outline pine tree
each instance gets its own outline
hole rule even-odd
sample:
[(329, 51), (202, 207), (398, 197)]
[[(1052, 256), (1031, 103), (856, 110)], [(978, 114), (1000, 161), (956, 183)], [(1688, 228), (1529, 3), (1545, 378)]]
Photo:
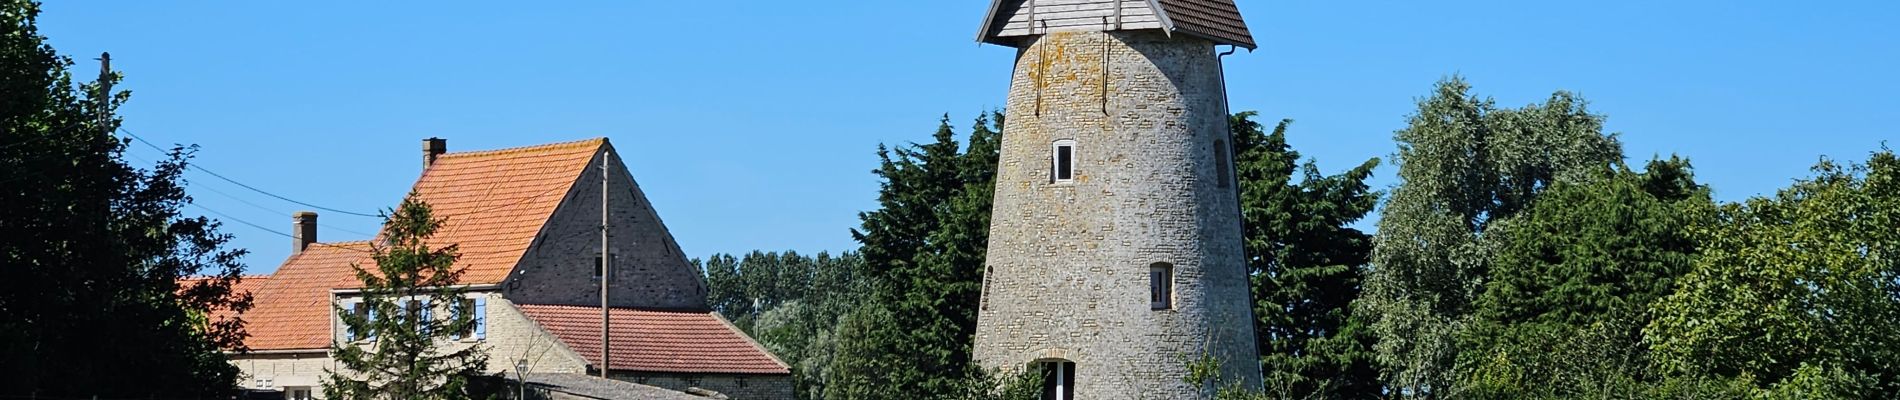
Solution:
[[(348, 331), (351, 341), (333, 343), (331, 353), (338, 366), (323, 382), (324, 397), (338, 399), (467, 399), (470, 380), (486, 368), (487, 355), (476, 346), (458, 345), (453, 339), (471, 333), (475, 323), (473, 302), (465, 301), (465, 289), (456, 284), (466, 268), (454, 266), (459, 256), (456, 245), (433, 247), (425, 241), (446, 222), (434, 216), (430, 207), (411, 193), (396, 209), (386, 214), (383, 232), (372, 247), (374, 266), (351, 265), (361, 284), (360, 308), (338, 306), (335, 312)], [(446, 316), (436, 314), (437, 309), (448, 311)]]

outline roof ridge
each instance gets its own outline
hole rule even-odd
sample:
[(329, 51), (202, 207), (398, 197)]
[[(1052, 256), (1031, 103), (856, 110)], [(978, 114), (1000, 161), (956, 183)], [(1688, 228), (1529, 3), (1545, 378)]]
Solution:
[(607, 137), (595, 137), (593, 138), (564, 142), (542, 144), (495, 149), (460, 152), (445, 152), (439, 157), (467, 157), (484, 156), (532, 151), (571, 147), (583, 147), (589, 145), (599, 146), (607, 141)]

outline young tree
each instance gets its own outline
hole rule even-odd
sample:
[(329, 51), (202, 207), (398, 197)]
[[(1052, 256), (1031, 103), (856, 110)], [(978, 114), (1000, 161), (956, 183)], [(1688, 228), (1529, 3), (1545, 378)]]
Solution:
[(1498, 109), (1491, 100), (1468, 95), (1469, 86), (1458, 76), (1437, 83), (1434, 94), (1421, 100), (1407, 127), (1394, 133), (1400, 148), (1395, 158), (1401, 183), (1393, 187), (1380, 221), (1364, 295), (1357, 305), (1379, 339), (1375, 348), (1386, 379), (1401, 396), (1440, 397), (1455, 379), (1452, 374), (1458, 333), (1464, 330), (1489, 268), (1492, 247), (1482, 239), (1493, 222), (1506, 218), (1529, 206), (1549, 184), (1622, 160), (1622, 151), (1615, 136), (1602, 134), (1602, 117), (1588, 112), (1582, 100), (1566, 92), (1556, 92), (1546, 102), (1517, 109)]
[(898, 148), (893, 152), (880, 148), (881, 167), (875, 172), (885, 180), (880, 187), (880, 209), (861, 214), (862, 228), (853, 230), (853, 236), (863, 244), (861, 251), (872, 286), (870, 298), (844, 317), (837, 332), (839, 348), (827, 374), (826, 398), (867, 399), (915, 397), (946, 397), (966, 392), (972, 380), (982, 380), (982, 372), (971, 363), (971, 347), (985, 256), (993, 186), (1003, 121), (1000, 112), (978, 117), (966, 150), (961, 151), (947, 118), (941, 122), (932, 143)]
[(69, 70), (73, 60), (58, 54), (37, 31), (38, 3), (24, 0), (0, 0), (0, 343), (0, 397), (134, 397), (209, 398), (226, 396), (234, 391), (238, 373), (222, 351), (243, 349), (243, 321), (234, 315), (249, 308), (250, 294), (232, 290), (240, 278), (242, 250), (224, 249), (231, 236), (219, 233), (217, 221), (184, 215), (180, 209), (192, 200), (185, 192), (183, 174), (196, 147), (176, 147), (148, 170), (129, 165), (123, 158), (128, 142), (116, 136), (120, 121), (113, 112), (129, 98), (129, 93), (107, 91), (121, 77), (107, 70), (98, 81), (76, 85)]
[(1349, 226), (1374, 210), (1379, 194), (1364, 184), (1379, 160), (1371, 159), (1339, 175), (1322, 176), (1311, 160), (1299, 165), (1301, 155), (1285, 143), (1288, 120), (1283, 120), (1268, 134), (1253, 119), (1253, 111), (1233, 115), (1230, 123), (1240, 192), (1246, 253), (1250, 264), (1258, 337), (1267, 392), (1283, 398), (1359, 399), (1380, 397), (1382, 388), (1371, 352), (1372, 339), (1359, 319), (1354, 318), (1350, 303), (1358, 297), (1371, 249), (1371, 236)]
[[(323, 382), (325, 397), (339, 399), (467, 399), (470, 379), (485, 369), (487, 357), (478, 347), (454, 345), (452, 338), (468, 334), (474, 326), (473, 305), (464, 299), (465, 289), (456, 284), (466, 268), (454, 266), (459, 255), (455, 244), (435, 248), (426, 242), (446, 221), (433, 215), (430, 207), (411, 194), (395, 209), (386, 215), (382, 234), (371, 247), (375, 264), (371, 269), (355, 264), (351, 266), (362, 285), (359, 306), (346, 308), (339, 305), (335, 310), (348, 331), (351, 341), (333, 343), (331, 352), (338, 366)], [(449, 311), (447, 316), (436, 315), (436, 309)]]

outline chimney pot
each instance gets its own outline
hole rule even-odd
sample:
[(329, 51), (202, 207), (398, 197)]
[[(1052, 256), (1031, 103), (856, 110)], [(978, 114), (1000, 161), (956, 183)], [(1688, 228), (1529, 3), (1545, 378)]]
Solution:
[(317, 241), (317, 220), (318, 214), (310, 211), (298, 211), (293, 214), (293, 255), (298, 254), (305, 250), (309, 245)]
[(436, 159), (447, 151), (446, 143), (446, 139), (432, 137), (423, 140), (424, 164), (425, 168), (432, 166)]

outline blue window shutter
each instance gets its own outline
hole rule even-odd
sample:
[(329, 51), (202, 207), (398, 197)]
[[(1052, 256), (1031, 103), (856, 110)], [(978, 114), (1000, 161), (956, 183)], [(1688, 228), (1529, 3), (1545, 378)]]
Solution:
[(432, 315), (433, 307), (431, 300), (424, 300), (421, 307), (419, 324), (422, 333), (425, 337), (430, 334), (433, 321)]
[(486, 321), (485, 317), (486, 311), (486, 301), (485, 297), (477, 297), (475, 300), (475, 308), (473, 317), (475, 326), (475, 337), (479, 340), (485, 339), (486, 331)]
[(375, 332), (376, 334), (375, 324), (377, 317), (377, 312), (376, 307), (369, 307), (367, 314), (367, 328), (364, 334), (365, 339), (371, 340), (375, 339)]
[[(356, 328), (350, 327), (347, 323), (343, 323), (343, 328), (345, 332), (346, 341), (352, 341), (356, 340)], [(360, 310), (360, 303), (350, 303), (349, 311), (353, 314)]]

